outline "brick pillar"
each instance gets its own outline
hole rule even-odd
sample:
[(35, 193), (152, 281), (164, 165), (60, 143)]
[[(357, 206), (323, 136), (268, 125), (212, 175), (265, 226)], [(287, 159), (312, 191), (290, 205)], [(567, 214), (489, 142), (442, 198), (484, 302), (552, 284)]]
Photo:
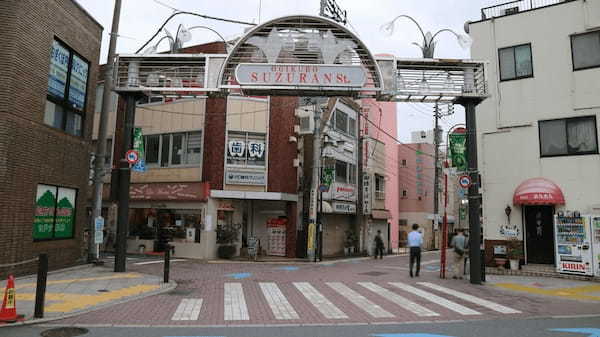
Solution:
[(207, 98), (206, 105), (204, 145), (202, 179), (205, 182), (209, 182), (212, 189), (223, 190), (224, 162), (225, 141), (227, 98)]
[(288, 223), (286, 231), (286, 257), (291, 258), (296, 258), (297, 229), (297, 202), (287, 202), (286, 207), (286, 212), (288, 216)]

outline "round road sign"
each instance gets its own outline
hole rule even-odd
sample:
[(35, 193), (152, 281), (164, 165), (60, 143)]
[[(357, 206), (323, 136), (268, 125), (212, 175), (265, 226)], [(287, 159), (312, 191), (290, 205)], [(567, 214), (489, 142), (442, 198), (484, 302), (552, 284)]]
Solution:
[(139, 156), (138, 151), (134, 150), (128, 150), (126, 154), (126, 159), (128, 163), (133, 164), (137, 163), (139, 159)]
[(470, 176), (467, 175), (463, 175), (459, 177), (459, 185), (464, 188), (469, 188), (471, 185), (472, 184)]

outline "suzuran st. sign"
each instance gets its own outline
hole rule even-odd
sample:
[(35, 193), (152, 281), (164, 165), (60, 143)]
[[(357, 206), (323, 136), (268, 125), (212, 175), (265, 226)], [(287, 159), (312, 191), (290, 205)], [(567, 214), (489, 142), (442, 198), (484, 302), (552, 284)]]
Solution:
[(242, 85), (263, 85), (274, 86), (278, 85), (295, 86), (313, 86), (336, 87), (353, 87), (360, 88), (366, 83), (366, 74), (364, 68), (360, 66), (346, 65), (334, 65), (312, 64), (308, 65), (298, 64), (266, 64), (242, 63), (237, 66), (235, 74), (237, 82)]

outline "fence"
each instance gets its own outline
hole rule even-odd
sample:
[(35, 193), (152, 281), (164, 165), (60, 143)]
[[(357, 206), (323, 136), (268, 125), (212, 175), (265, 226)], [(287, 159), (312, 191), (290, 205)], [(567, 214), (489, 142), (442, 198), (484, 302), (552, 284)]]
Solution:
[(493, 6), (488, 7), (481, 9), (482, 20), (514, 14), (521, 12), (530, 10), (549, 6), (561, 3), (576, 1), (577, 0), (515, 0), (517, 1), (512, 1)]

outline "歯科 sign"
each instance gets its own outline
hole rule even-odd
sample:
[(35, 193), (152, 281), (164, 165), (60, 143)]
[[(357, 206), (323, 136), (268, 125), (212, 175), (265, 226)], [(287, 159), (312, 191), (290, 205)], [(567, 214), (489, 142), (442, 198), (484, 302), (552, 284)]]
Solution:
[(353, 87), (361, 87), (365, 84), (366, 78), (366, 74), (362, 66), (352, 65), (312, 64), (264, 64), (242, 63), (237, 66), (235, 73), (237, 82), (242, 85), (261, 85), (274, 86), (283, 85), (288, 86)]

